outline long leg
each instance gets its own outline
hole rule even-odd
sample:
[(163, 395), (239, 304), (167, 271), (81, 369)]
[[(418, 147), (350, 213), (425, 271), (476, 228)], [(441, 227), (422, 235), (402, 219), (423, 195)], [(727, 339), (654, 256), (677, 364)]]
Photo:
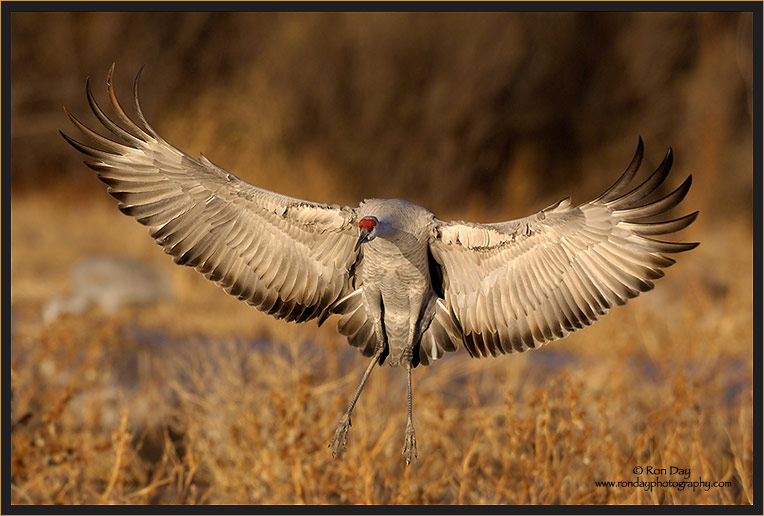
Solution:
[(374, 366), (378, 361), (384, 347), (379, 346), (379, 348), (371, 360), (352, 399), (348, 408), (339, 421), (334, 436), (328, 446), (333, 448), (332, 453), (333, 457), (347, 445), (347, 437), (351, 423), (351, 414), (357, 401)]
[(411, 462), (412, 458), (417, 458), (416, 441), (415, 433), (413, 423), (412, 398), (412, 382), (411, 363), (409, 360), (406, 364), (407, 373), (408, 395), (408, 417), (405, 436), (404, 447), (403, 445), (402, 455), (406, 455), (406, 465), (408, 466)]

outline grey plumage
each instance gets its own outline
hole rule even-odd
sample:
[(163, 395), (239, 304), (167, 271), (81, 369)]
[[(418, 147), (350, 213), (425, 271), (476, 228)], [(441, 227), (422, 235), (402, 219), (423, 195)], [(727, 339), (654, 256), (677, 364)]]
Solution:
[(177, 263), (195, 268), (230, 294), (274, 316), (291, 321), (317, 320), (320, 325), (331, 314), (339, 314), (338, 331), (365, 355), (373, 357), (347, 412), (342, 416), (331, 445), (336, 453), (345, 445), (352, 410), (374, 364), (406, 365), (409, 382), (409, 414), (404, 451), (408, 463), (416, 454), (411, 405), (411, 367), (427, 365), (463, 344), (473, 358), (533, 349), (591, 324), (612, 307), (651, 288), (675, 260), (665, 255), (690, 250), (698, 244), (667, 242), (650, 238), (682, 230), (694, 221), (698, 213), (663, 222), (640, 222), (663, 213), (680, 203), (690, 188), (691, 176), (668, 196), (653, 202), (643, 202), (664, 183), (672, 164), (671, 150), (656, 171), (635, 189), (625, 192), (641, 164), (643, 149), (641, 138), (634, 158), (618, 181), (597, 199), (573, 208), (567, 198), (527, 218), (499, 223), (442, 222), (424, 208), (400, 199), (369, 199), (356, 208), (310, 203), (250, 185), (201, 156), (197, 161), (167, 143), (148, 125), (138, 102), (138, 76), (134, 84), (135, 107), (140, 124), (132, 121), (117, 101), (112, 84), (113, 66), (106, 80), (111, 104), (122, 126), (111, 120), (95, 101), (88, 82), (87, 97), (95, 116), (112, 135), (107, 139), (86, 126), (66, 110), (73, 124), (96, 145), (85, 145), (62, 133), (65, 139), (88, 158), (86, 162), (107, 185), (120, 210), (148, 226), (150, 235)]

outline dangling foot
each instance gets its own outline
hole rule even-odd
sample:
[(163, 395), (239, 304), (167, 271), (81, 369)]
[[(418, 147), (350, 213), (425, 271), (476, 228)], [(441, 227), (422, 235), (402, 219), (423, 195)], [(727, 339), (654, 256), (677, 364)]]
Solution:
[(407, 403), (408, 412), (407, 425), (405, 435), (404, 445), (401, 454), (406, 456), (406, 464), (407, 466), (412, 462), (412, 457), (417, 459), (416, 440), (413, 422), (412, 404), (413, 406), (412, 386), (411, 361), (406, 363), (407, 373)]
[(328, 446), (333, 448), (332, 452), (332, 456), (335, 457), (337, 453), (342, 451), (346, 447), (349, 428), (352, 424), (349, 414), (345, 414), (340, 418), (333, 438)]
[(413, 423), (409, 421), (406, 428), (404, 445), (401, 454), (406, 456), (406, 465), (408, 466), (412, 460), (412, 455), (415, 460), (417, 458), (416, 441), (415, 433)]
[(343, 449), (346, 447), (349, 427), (352, 426), (350, 417), (354, 407), (374, 366), (378, 361), (381, 354), (384, 348), (380, 346), (368, 366), (354, 395), (346, 412), (339, 420), (334, 436), (328, 446), (333, 448), (332, 455), (334, 457)]

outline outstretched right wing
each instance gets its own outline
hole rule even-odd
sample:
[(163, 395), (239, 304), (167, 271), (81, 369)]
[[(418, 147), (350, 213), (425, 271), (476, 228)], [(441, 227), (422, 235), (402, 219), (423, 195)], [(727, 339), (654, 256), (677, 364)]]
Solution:
[(101, 148), (84, 145), (61, 133), (68, 142), (90, 159), (84, 163), (98, 172), (99, 178), (109, 186), (107, 191), (119, 201), (119, 209), (148, 227), (151, 235), (177, 263), (193, 267), (233, 296), (279, 318), (301, 321), (324, 315), (333, 303), (350, 292), (350, 270), (357, 256), (353, 246), (357, 237), (355, 211), (350, 208), (315, 204), (275, 193), (248, 184), (209, 161), (203, 155), (198, 162), (166, 142), (145, 121), (138, 99), (138, 73), (134, 85), (134, 100), (141, 126), (130, 119), (117, 101), (112, 84), (113, 64), (106, 81), (113, 109), (129, 131), (110, 120), (95, 101), (88, 83), (87, 95), (90, 106), (101, 123), (116, 137), (116, 141), (104, 137), (88, 128), (65, 109), (66, 113), (77, 128)]
[(640, 138), (638, 150), (631, 164), (617, 182), (597, 199), (572, 208), (569, 199), (561, 201), (530, 217), (501, 223), (483, 224), (459, 222), (439, 223), (430, 245), (434, 258), (443, 266), (445, 285), (445, 303), (463, 330), (464, 344), (472, 356), (492, 356), (535, 348), (591, 324), (612, 307), (653, 288), (653, 281), (663, 276), (663, 269), (675, 262), (667, 255), (693, 249), (698, 243), (665, 242), (651, 237), (676, 232), (690, 225), (696, 218), (698, 212), (673, 220), (643, 223), (644, 218), (660, 215), (680, 203), (690, 188), (691, 175), (676, 190), (659, 200), (645, 203), (645, 199), (659, 188), (667, 176), (672, 164), (671, 150), (653, 175), (628, 193), (622, 194), (634, 176), (642, 160), (643, 146)]

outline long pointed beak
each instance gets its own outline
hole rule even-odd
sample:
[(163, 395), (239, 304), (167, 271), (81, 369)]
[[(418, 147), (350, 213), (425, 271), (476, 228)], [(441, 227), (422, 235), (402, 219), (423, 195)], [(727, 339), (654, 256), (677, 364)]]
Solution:
[(365, 229), (361, 229), (360, 231), (360, 235), (358, 240), (356, 243), (354, 251), (356, 251), (357, 252), (361, 245), (367, 241), (369, 233), (369, 231)]

